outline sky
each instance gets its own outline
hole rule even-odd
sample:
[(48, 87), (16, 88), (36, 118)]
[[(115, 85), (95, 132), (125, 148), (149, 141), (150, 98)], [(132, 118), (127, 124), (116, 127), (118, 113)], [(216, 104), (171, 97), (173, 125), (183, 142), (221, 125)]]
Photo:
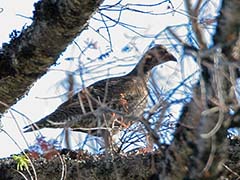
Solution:
[[(118, 11), (104, 11), (105, 5), (113, 4), (118, 1), (106, 0), (102, 6), (102, 14), (98, 13), (94, 15), (90, 22), (89, 28), (83, 32), (75, 40), (76, 43), (72, 43), (60, 57), (57, 61), (57, 65), (51, 67), (46, 75), (36, 81), (31, 89), (26, 96), (15, 105), (11, 107), (22, 114), (11, 111), (5, 114), (1, 120), (4, 132), (0, 132), (0, 145), (1, 143), (0, 157), (5, 157), (15, 153), (20, 152), (19, 147), (25, 149), (29, 144), (33, 144), (36, 136), (40, 132), (29, 133), (22, 134), (22, 128), (27, 125), (44, 117), (54, 111), (66, 98), (63, 94), (67, 92), (65, 80), (69, 71), (75, 71), (77, 84), (75, 87), (77, 92), (81, 88), (83, 83), (87, 86), (101, 79), (111, 76), (119, 76), (125, 74), (131, 70), (140, 58), (142, 54), (146, 51), (151, 43), (155, 43), (170, 44), (165, 35), (156, 35), (168, 26), (174, 26), (189, 22), (183, 12), (184, 8), (182, 1), (171, 1), (177, 11), (170, 14), (169, 3), (164, 3), (157, 7), (147, 6), (138, 6), (140, 0), (128, 0), (125, 7), (132, 8), (137, 8), (150, 13), (159, 15), (142, 14), (132, 11), (124, 10), (120, 16)], [(32, 17), (33, 6), (34, 0), (25, 0), (24, 3), (20, 3), (16, 0), (10, 0), (8, 1), (0, 0), (0, 7), (3, 11), (0, 15), (0, 22), (5, 25), (0, 30), (0, 44), (9, 41), (9, 35), (14, 29), (21, 30), (24, 25), (26, 26), (31, 24), (31, 20), (27, 17)], [(160, 87), (163, 92), (167, 92), (178, 85), (181, 79), (189, 76), (197, 70), (197, 65), (190, 61), (182, 63), (170, 63), (160, 66), (155, 69), (158, 73), (154, 76), (155, 80), (161, 79), (165, 81), (158, 82)], [(61, 131), (57, 129), (42, 129), (41, 133), (49, 138), (56, 138)], [(107, 30), (104, 23), (100, 20), (104, 19), (108, 26), (116, 24), (108, 19), (110, 17), (120, 18), (120, 22), (124, 22), (122, 26), (118, 24)], [(78, 143), (84, 140), (84, 136), (74, 135), (72, 146), (76, 148)], [(187, 29), (179, 28), (179, 33), (184, 36)], [(79, 66), (84, 69), (83, 74), (79, 75)], [(86, 50), (83, 55), (79, 50), (78, 46)], [(188, 63), (193, 67), (183, 71), (182, 68), (190, 65)], [(128, 24), (133, 25), (135, 32), (129, 29)], [(175, 51), (171, 52), (178, 58), (181, 58)], [(147, 4), (160, 2), (152, 0)], [(86, 48), (92, 44), (94, 48)], [(109, 53), (110, 47), (114, 53)], [(179, 94), (175, 97), (182, 97)], [(27, 144), (24, 139), (27, 139)]]

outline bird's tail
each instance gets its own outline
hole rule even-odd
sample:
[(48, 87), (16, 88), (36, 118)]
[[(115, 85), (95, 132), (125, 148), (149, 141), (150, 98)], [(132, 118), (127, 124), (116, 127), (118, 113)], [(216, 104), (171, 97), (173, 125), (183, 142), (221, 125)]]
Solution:
[(23, 128), (24, 129), (24, 133), (29, 132), (36, 131), (34, 130), (39, 130), (40, 128), (34, 123), (29, 125), (28, 125)]

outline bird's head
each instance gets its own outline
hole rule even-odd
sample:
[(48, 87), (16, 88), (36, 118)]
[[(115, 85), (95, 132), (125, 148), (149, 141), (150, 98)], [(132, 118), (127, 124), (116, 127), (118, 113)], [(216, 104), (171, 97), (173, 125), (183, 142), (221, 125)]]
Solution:
[(149, 72), (154, 67), (165, 62), (170, 61), (177, 61), (175, 57), (170, 53), (167, 50), (164, 46), (160, 45), (155, 45), (155, 46), (148, 50), (144, 55), (139, 62), (136, 67), (137, 72), (139, 73), (143, 73), (145, 74)]

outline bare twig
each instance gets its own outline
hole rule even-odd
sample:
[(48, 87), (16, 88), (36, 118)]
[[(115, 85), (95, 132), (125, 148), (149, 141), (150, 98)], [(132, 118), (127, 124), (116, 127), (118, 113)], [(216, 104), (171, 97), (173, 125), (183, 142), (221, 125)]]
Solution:
[[(28, 180), (28, 178), (24, 175), (25, 174), (20, 171), (15, 169), (12, 169), (21, 175), (25, 180)], [(31, 179), (33, 178), (31, 177), (30, 175)]]
[[(12, 112), (10, 108), (9, 112), (12, 117), (14, 121), (17, 126), (18, 130), (23, 138), (27, 146), (29, 147), (29, 145), (24, 135), (23, 134), (23, 133), (20, 127), (18, 122)], [(0, 104), (1, 104), (5, 106), (9, 109), (10, 107), (5, 103), (1, 101), (0, 100)]]
[(224, 168), (225, 168), (230, 172), (239, 178), (235, 179), (238, 180), (240, 179), (240, 175), (236, 172), (229, 168), (226, 164), (222, 164)]
[(202, 0), (198, 0), (196, 7), (197, 8), (193, 8), (192, 6), (192, 2), (191, 4), (190, 0), (185, 0), (186, 7), (188, 12), (191, 15), (189, 16), (197, 17), (195, 18), (190, 18), (190, 19), (192, 23), (193, 30), (196, 36), (197, 40), (199, 44), (200, 49), (205, 49), (207, 47), (205, 42), (204, 41), (203, 35), (198, 23), (198, 16), (201, 3)]
[(208, 138), (213, 136), (220, 128), (223, 122), (224, 118), (224, 114), (227, 110), (225, 103), (225, 100), (226, 98), (223, 91), (224, 88), (222, 84), (223, 84), (224, 79), (222, 73), (223, 71), (224, 73), (224, 68), (222, 64), (221, 66), (221, 52), (216, 52), (215, 56), (214, 57), (214, 63), (216, 67), (215, 66), (214, 78), (216, 83), (217, 89), (217, 95), (219, 102), (220, 106), (219, 110), (219, 114), (218, 121), (215, 126), (210, 132), (203, 134), (199, 135), (203, 138)]
[[(18, 144), (10, 135), (9, 133), (8, 133), (3, 129), (0, 130), (5, 133), (14, 143), (19, 149), (26, 157), (28, 159), (31, 166), (32, 167), (35, 179), (36, 180), (37, 180), (37, 176), (36, 171), (32, 162), (28, 155), (24, 152), (24, 151)], [(30, 172), (31, 179), (33, 179), (32, 175), (31, 174)]]
[(210, 168), (214, 159), (214, 156), (216, 151), (216, 147), (215, 136), (212, 136), (211, 139), (211, 152), (210, 152), (208, 160), (206, 164), (201, 173), (204, 174), (206, 171), (207, 173)]
[(61, 180), (66, 180), (67, 176), (67, 168), (65, 160), (63, 159), (59, 153), (57, 153), (57, 154), (60, 159), (62, 166)]

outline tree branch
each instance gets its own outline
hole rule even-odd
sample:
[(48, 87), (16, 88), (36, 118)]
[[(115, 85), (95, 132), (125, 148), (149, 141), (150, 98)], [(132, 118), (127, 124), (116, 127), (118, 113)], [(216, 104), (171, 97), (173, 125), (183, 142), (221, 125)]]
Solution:
[[(21, 32), (20, 36), (12, 37), (12, 38), (9, 44), (3, 44), (3, 47), (0, 52), (0, 100), (10, 106), (14, 104), (27, 91), (28, 91), (32, 83), (38, 78), (42, 76), (52, 64), (54, 64), (60, 55), (73, 40), (78, 35), (87, 27), (87, 22), (90, 17), (96, 10), (103, 0), (91, 1), (93, 0), (57, 0), (55, 1), (43, 0), (34, 4), (35, 8), (32, 24)], [(0, 105), (0, 112), (4, 112), (7, 107)]]

